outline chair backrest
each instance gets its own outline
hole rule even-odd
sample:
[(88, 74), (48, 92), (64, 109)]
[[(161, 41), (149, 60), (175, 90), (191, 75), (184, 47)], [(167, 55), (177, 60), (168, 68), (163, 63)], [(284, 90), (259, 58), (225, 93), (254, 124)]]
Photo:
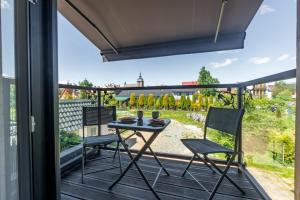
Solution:
[(204, 130), (204, 138), (206, 139), (207, 132), (207, 128), (215, 129), (224, 133), (230, 134), (234, 136), (235, 143), (235, 147), (236, 149), (236, 144), (239, 139), (239, 135), (242, 119), (244, 113), (244, 109), (234, 109), (222, 108), (210, 107), (206, 118)]
[[(116, 107), (114, 106), (101, 106), (100, 109), (101, 109), (99, 114), (99, 107), (83, 107), (83, 126), (87, 126), (100, 125), (106, 124), (116, 120)], [(99, 115), (100, 117), (101, 120), (99, 120)]]

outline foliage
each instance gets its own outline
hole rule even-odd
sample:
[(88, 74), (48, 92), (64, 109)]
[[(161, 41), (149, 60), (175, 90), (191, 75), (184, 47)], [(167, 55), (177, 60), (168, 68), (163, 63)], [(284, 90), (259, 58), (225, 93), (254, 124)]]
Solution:
[(73, 98), (73, 89), (67, 88), (66, 88), (64, 92), (64, 98), (68, 100), (72, 100)]
[(66, 132), (68, 131), (61, 130), (60, 133), (60, 149), (61, 151), (75, 145), (80, 143), (81, 141), (81, 137), (75, 133), (73, 132)]
[(144, 106), (145, 101), (145, 97), (143, 93), (142, 92), (139, 96), (138, 101), (138, 107), (143, 108)]
[[(80, 95), (79, 93), (80, 99), (90, 99), (92, 95), (92, 92), (90, 91), (84, 90), (80, 90)], [(93, 83), (88, 81), (86, 78), (84, 80), (79, 82), (79, 84), (78, 82), (79, 86), (86, 87), (93, 87)]]
[[(200, 71), (199, 73), (198, 82), (199, 85), (216, 84), (220, 82), (219, 81), (217, 78), (212, 77), (212, 76), (208, 70), (203, 66)], [(215, 96), (216, 94), (216, 89), (202, 89), (201, 92), (202, 93), (207, 96), (211, 96), (209, 95)]]
[(210, 140), (215, 142), (219, 144), (228, 148), (232, 149), (234, 145), (233, 138), (231, 135), (218, 131), (214, 130), (208, 130), (208, 137)]
[(187, 95), (186, 100), (185, 108), (188, 110), (191, 108), (191, 100), (189, 96), (188, 97)]
[(176, 106), (175, 98), (171, 93), (169, 96), (169, 107), (170, 109), (174, 109)]
[(135, 93), (131, 93), (130, 96), (129, 104), (132, 109), (136, 104), (136, 94)]
[(117, 99), (116, 101), (115, 96), (113, 92), (109, 92), (105, 91), (103, 95), (103, 101), (104, 105), (108, 105), (113, 106), (117, 105)]
[(276, 82), (272, 90), (272, 96), (273, 98), (277, 97), (278, 94), (284, 91), (290, 94), (288, 95), (291, 96), (294, 89), (293, 88), (293, 87), (287, 84), (283, 81), (279, 81), (277, 82)]
[(149, 109), (150, 107), (150, 109), (154, 107), (155, 99), (153, 95), (154, 94), (149, 94), (147, 101), (147, 105)]
[(169, 98), (168, 94), (165, 94), (163, 97), (163, 105), (164, 109), (168, 109), (169, 107)]
[(178, 106), (179, 109), (186, 109), (186, 106), (185, 108), (186, 104), (186, 99), (185, 95), (181, 95), (180, 100)]
[(202, 110), (203, 104), (203, 95), (200, 93), (198, 96), (198, 106), (200, 110)]
[(160, 109), (162, 105), (161, 102), (161, 97), (158, 97), (156, 100), (155, 104), (155, 108), (158, 109)]
[(192, 97), (192, 103), (195, 104), (197, 100), (196, 95), (197, 94), (193, 94)]

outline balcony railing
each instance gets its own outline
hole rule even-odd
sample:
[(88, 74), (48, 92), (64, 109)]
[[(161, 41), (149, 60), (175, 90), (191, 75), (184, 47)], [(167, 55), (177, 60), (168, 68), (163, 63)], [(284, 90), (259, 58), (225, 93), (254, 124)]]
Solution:
[[(247, 169), (246, 165), (262, 168), (277, 170), (276, 172), (284, 177), (291, 176), (291, 171), (284, 175), (279, 166), (285, 166), (287, 170), (293, 171), (293, 150), (291, 150), (293, 143), (293, 138), (283, 138), (280, 140), (269, 138), (267, 142), (265, 138), (271, 136), (271, 130), (275, 131), (279, 128), (273, 126), (277, 123), (287, 123), (282, 126), (282, 132), (294, 130), (293, 116), (295, 116), (293, 110), (294, 104), (288, 105), (284, 111), (278, 109), (275, 101), (270, 102), (266, 107), (262, 107), (260, 102), (259, 106), (251, 104), (254, 101), (260, 101), (259, 98), (252, 98), (254, 85), (262, 84), (295, 78), (296, 76), (296, 69), (257, 79), (240, 83), (183, 86), (179, 85), (165, 86), (129, 87), (116, 87), (106, 88), (84, 87), (73, 85), (61, 84), (59, 85), (61, 92), (66, 92), (75, 93), (75, 99), (63, 100), (60, 101), (60, 129), (66, 132), (74, 132), (69, 146), (75, 145), (80, 142), (81, 131), (82, 127), (80, 123), (82, 114), (82, 107), (88, 105), (95, 105), (95, 106), (111, 104), (111, 99), (116, 97), (122, 91), (128, 91), (129, 94), (139, 91), (146, 93), (150, 93), (154, 91), (160, 91), (162, 95), (176, 91), (179, 98), (182, 93), (186, 93), (208, 89), (215, 89), (217, 95), (213, 98), (212, 102), (219, 102), (216, 106), (223, 106), (246, 109), (246, 115), (240, 133), (242, 138), (239, 142), (239, 154), (235, 164), (248, 176), (250, 181), (256, 182), (252, 175)], [(190, 159), (188, 152), (184, 152), (180, 147), (180, 137), (200, 137), (201, 135), (194, 134), (201, 129), (203, 122), (205, 118), (206, 110), (210, 105), (208, 97), (203, 101), (207, 101), (206, 105), (199, 108), (195, 107), (188, 110), (181, 108), (177, 110), (173, 108), (169, 110), (163, 106), (156, 108), (154, 104), (149, 108), (144, 108), (136, 106), (130, 109), (128, 104), (112, 102), (117, 106), (117, 116), (130, 115), (135, 115), (136, 109), (143, 109), (146, 116), (149, 115), (152, 109), (160, 109), (163, 116), (180, 121), (179, 125), (187, 125), (189, 129), (194, 129), (193, 134), (188, 133), (184, 134), (175, 134), (182, 131), (176, 127), (161, 134), (163, 138), (156, 139), (165, 142), (167, 137), (172, 142), (179, 141), (173, 150), (171, 144), (164, 145), (169, 147), (169, 149), (161, 149), (161, 144), (153, 147), (159, 156), (181, 159)], [(96, 127), (91, 127), (89, 131), (91, 135), (99, 135), (107, 133), (106, 127), (100, 125)], [(264, 112), (257, 111), (264, 109), (268, 110), (268, 114), (273, 113), (272, 118), (265, 119), (271, 121), (258, 122), (255, 116), (263, 117)], [(263, 125), (266, 131), (263, 137), (258, 136), (254, 134), (243, 134), (251, 132), (258, 133), (253, 129)], [(75, 146), (76, 152), (73, 164), (80, 159), (80, 148)], [(268, 196), (260, 186), (261, 185), (253, 183), (258, 191), (267, 198)], [(139, 146), (139, 142), (136, 137), (136, 141), (132, 140), (132, 152)], [(85, 91), (85, 99), (76, 98), (76, 94)], [(220, 163), (225, 162), (224, 157), (218, 156), (214, 158)], [(230, 140), (226, 140), (223, 145), (230, 145)], [(212, 136), (212, 139), (219, 139), (217, 134)], [(180, 117), (184, 118), (183, 122), (181, 121)], [(72, 161), (67, 163), (72, 165)], [(69, 120), (64, 121), (65, 117)], [(114, 146), (110, 146), (109, 148), (114, 148)], [(266, 92), (265, 88), (262, 93)], [(257, 151), (254, 149), (261, 148)], [(195, 101), (198, 103), (199, 99)]]

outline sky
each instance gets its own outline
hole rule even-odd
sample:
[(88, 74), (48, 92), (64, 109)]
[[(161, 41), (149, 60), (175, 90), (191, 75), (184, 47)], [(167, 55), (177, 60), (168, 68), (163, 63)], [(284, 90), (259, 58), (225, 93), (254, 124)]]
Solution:
[(263, 4), (248, 28), (244, 49), (224, 52), (216, 52), (174, 56), (162, 57), (103, 63), (98, 49), (91, 43), (79, 32), (60, 14), (58, 14), (59, 64), (59, 79), (61, 83), (71, 82), (76, 83), (85, 78), (97, 85), (103, 86), (108, 83), (115, 83), (123, 85), (124, 82), (131, 83), (135, 83), (140, 71), (145, 81), (145, 85), (177, 85), (184, 81), (188, 81), (197, 80), (198, 74), (201, 66), (206, 66), (209, 71), (223, 83), (232, 83), (244, 81), (287, 70), (292, 69), (296, 67), (296, 4), (296, 0), (265, 0)]
[[(296, 68), (296, 0), (264, 0), (263, 4), (254, 18), (247, 30), (244, 49), (227, 51), (163, 57), (111, 62), (103, 63), (100, 55), (100, 51), (58, 12), (58, 47), (59, 83), (77, 83), (85, 78), (92, 82), (99, 87), (109, 83), (114, 83), (123, 85), (124, 82), (131, 83), (135, 83), (140, 71), (145, 81), (145, 85), (177, 85), (184, 81), (192, 81), (197, 79), (200, 68), (204, 65), (210, 71), (213, 76), (218, 78), (221, 83), (233, 83), (245, 81)], [(1, 12), (2, 22), (1, 26), (2, 36), (2, 53), (3, 65), (2, 74), (9, 76), (14, 76), (14, 72), (10, 66), (14, 66), (13, 43), (13, 23), (10, 22), (13, 18), (12, 5), (13, 0), (1, 0)]]

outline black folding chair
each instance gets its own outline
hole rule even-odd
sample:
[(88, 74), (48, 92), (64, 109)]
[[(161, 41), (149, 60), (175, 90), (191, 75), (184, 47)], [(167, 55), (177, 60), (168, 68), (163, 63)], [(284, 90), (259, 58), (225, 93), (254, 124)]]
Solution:
[[(192, 158), (184, 171), (182, 175), (183, 177), (187, 173), (206, 191), (210, 194), (209, 199), (213, 198), (219, 187), (224, 178), (228, 179), (242, 194), (245, 194), (244, 190), (239, 187), (227, 174), (227, 173), (235, 158), (238, 153), (238, 145), (240, 133), (241, 123), (244, 112), (244, 110), (221, 108), (210, 107), (206, 120), (204, 130), (204, 139), (182, 139), (183, 144), (194, 154)], [(188, 170), (192, 163), (196, 158), (203, 162), (212, 172), (217, 173), (221, 175), (219, 179), (211, 192), (200, 183)], [(207, 128), (215, 129), (219, 131), (223, 134), (229, 134), (233, 136), (234, 142), (234, 148), (232, 149), (223, 146), (207, 139)], [(222, 153), (226, 154), (227, 158), (227, 164), (224, 170), (223, 170), (212, 161), (208, 156), (210, 154), (214, 154), (217, 153)]]
[[(93, 126), (107, 124), (111, 122), (116, 120), (116, 110), (115, 106), (104, 107), (102, 105), (100, 108), (101, 110), (99, 114), (99, 107), (83, 107), (83, 139), (82, 146), (83, 144), (82, 153), (82, 184), (84, 180), (84, 175), (113, 169), (120, 168), (120, 172), (122, 172), (122, 169), (120, 153), (120, 147), (121, 139), (118, 135), (114, 133), (106, 134), (98, 136), (93, 136), (85, 137), (85, 126)], [(102, 160), (106, 159), (111, 158), (115, 161), (116, 154), (118, 154), (119, 166), (111, 165), (113, 166), (105, 169), (96, 170), (85, 172), (85, 165), (87, 161), (98, 160)], [(117, 146), (113, 156), (103, 157), (98, 158), (94, 159), (87, 159), (87, 149), (91, 149), (94, 150), (99, 151), (99, 147), (107, 145), (116, 142)], [(100, 115), (100, 120), (98, 119)]]

